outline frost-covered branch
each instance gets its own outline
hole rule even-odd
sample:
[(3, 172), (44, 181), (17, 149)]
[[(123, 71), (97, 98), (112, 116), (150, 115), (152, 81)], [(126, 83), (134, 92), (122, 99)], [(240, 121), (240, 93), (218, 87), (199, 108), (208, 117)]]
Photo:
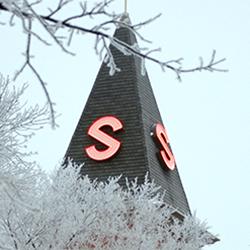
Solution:
[[(144, 61), (150, 61), (160, 66), (162, 70), (170, 70), (176, 74), (177, 79), (181, 80), (183, 74), (198, 71), (206, 71), (215, 72), (213, 71), (226, 72), (218, 66), (225, 61), (225, 58), (217, 59), (215, 51), (211, 54), (211, 58), (206, 64), (201, 57), (199, 65), (191, 68), (183, 68), (183, 58), (162, 61), (151, 55), (160, 49), (150, 48), (152, 47), (140, 48), (136, 45), (129, 45), (118, 39), (111, 36), (110, 31), (114, 27), (125, 27), (132, 31), (138, 39), (150, 45), (151, 42), (143, 36), (139, 30), (142, 27), (156, 20), (160, 15), (153, 17), (134, 25), (130, 24), (126, 14), (118, 14), (111, 11), (111, 5), (114, 0), (100, 0), (94, 3), (81, 0), (79, 4), (72, 0), (58, 0), (58, 3), (53, 2), (47, 12), (39, 10), (43, 7), (42, 0), (37, 0), (32, 2), (28, 0), (0, 0), (0, 10), (10, 12), (10, 24), (14, 26), (14, 19), (20, 20), (23, 28), (24, 33), (27, 37), (25, 56), (25, 61), (22, 67), (18, 71), (16, 76), (20, 75), (26, 67), (33, 73), (40, 83), (46, 96), (50, 108), (52, 123), (55, 123), (55, 119), (54, 108), (47, 89), (45, 81), (39, 72), (32, 63), (31, 48), (31, 41), (33, 37), (48, 46), (53, 42), (62, 49), (63, 52), (74, 55), (70, 47), (72, 41), (77, 34), (80, 35), (88, 34), (96, 37), (95, 50), (101, 60), (105, 54), (105, 60), (110, 69), (110, 73), (113, 74), (119, 70), (108, 45), (111, 44), (126, 55), (134, 55), (140, 58), (142, 63), (142, 72), (144, 72)], [(35, 23), (39, 25), (46, 32), (42, 32)], [(94, 19), (95, 24), (90, 26)]]
[(46, 96), (48, 106), (49, 106), (51, 117), (51, 121), (52, 127), (55, 127), (55, 115), (54, 104), (51, 99), (48, 91), (46, 85), (47, 85), (44, 81), (39, 73), (39, 72), (31, 62), (32, 56), (30, 53), (31, 48), (32, 30), (32, 23), (31, 19), (28, 19), (28, 27), (26, 28), (27, 32), (27, 39), (25, 55), (25, 61), (22, 67), (16, 73), (14, 77), (14, 79), (15, 81), (18, 77), (25, 69), (27, 67), (32, 71), (40, 83), (44, 92)]
[[(81, 1), (76, 9), (80, 10), (78, 14), (66, 16), (62, 17), (61, 13), (71, 4), (73, 4), (73, 0), (59, 0), (57, 5), (53, 8), (49, 8), (49, 14), (39, 14), (34, 8), (42, 2), (40, 1), (30, 3), (26, 0), (17, 1), (15, 0), (0, 0), (0, 9), (11, 12), (15, 16), (21, 18), (24, 28), (25, 33), (30, 33), (48, 45), (47, 39), (43, 39), (37, 32), (26, 28), (25, 20), (29, 19), (28, 23), (38, 21), (54, 41), (61, 47), (64, 52), (70, 53), (61, 40), (62, 37), (55, 34), (64, 29), (68, 29), (70, 34), (65, 37), (69, 44), (74, 34), (77, 33), (85, 34), (86, 33), (94, 35), (98, 37), (102, 37), (102, 39), (96, 39), (100, 42), (104, 42), (106, 40), (111, 43), (116, 47), (123, 52), (126, 51), (141, 58), (149, 60), (160, 65), (162, 69), (169, 69), (175, 72), (180, 80), (181, 78), (181, 74), (190, 72), (206, 70), (213, 71), (224, 71), (226, 70), (215, 67), (220, 63), (222, 63), (225, 59), (221, 59), (217, 60), (215, 57), (215, 53), (213, 52), (211, 57), (211, 61), (206, 64), (203, 64), (203, 59), (201, 59), (201, 63), (196, 67), (188, 69), (182, 68), (181, 64), (183, 59), (178, 59), (162, 61), (148, 55), (157, 50), (146, 48), (146, 52), (144, 53), (140, 50), (136, 50), (131, 46), (117, 39), (116, 38), (114, 43), (111, 36), (106, 31), (111, 29), (112, 25), (116, 27), (119, 26), (123, 26), (129, 28), (137, 37), (146, 42), (150, 42), (141, 35), (137, 30), (146, 25), (156, 20), (160, 15), (154, 17), (134, 25), (132, 25), (127, 22), (125, 14), (117, 14), (109, 11), (108, 9), (114, 0), (108, 0), (96, 2), (93, 6), (89, 6), (88, 1)], [(96, 16), (102, 16), (108, 20), (98, 23), (91, 27), (84, 26), (78, 24), (80, 23), (84, 24), (86, 22), (86, 18), (92, 18)], [(103, 44), (105, 51), (107, 50), (106, 46)], [(75, 20), (79, 21), (76, 24)]]

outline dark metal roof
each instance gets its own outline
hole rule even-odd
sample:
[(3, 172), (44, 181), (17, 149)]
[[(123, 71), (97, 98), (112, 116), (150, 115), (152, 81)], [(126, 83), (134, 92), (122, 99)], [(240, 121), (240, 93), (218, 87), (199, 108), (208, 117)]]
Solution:
[[(113, 76), (109, 76), (109, 68), (103, 63), (96, 78), (95, 82), (66, 153), (66, 157), (70, 157), (76, 162), (84, 165), (81, 173), (89, 175), (90, 178), (97, 178), (100, 180), (106, 180), (108, 176), (114, 176), (123, 175), (120, 181), (120, 185), (125, 185), (125, 176), (130, 179), (138, 178), (138, 182), (142, 183), (147, 172), (149, 173), (149, 178), (154, 180), (166, 192), (166, 202), (176, 208), (182, 213), (186, 214), (190, 214), (189, 205), (179, 175), (178, 170), (170, 171), (165, 168), (158, 159), (157, 154), (158, 150), (150, 135), (152, 125), (162, 121), (152, 89), (147, 73), (144, 75), (141, 74), (141, 64), (140, 59), (133, 56), (125, 56), (115, 48), (111, 46), (111, 49), (116, 65), (122, 70)], [(87, 135), (87, 131), (89, 127), (96, 119), (108, 115), (116, 116), (121, 120), (124, 126), (124, 130), (115, 133), (113, 136), (122, 142), (121, 150), (112, 158), (106, 161), (98, 162), (91, 159), (85, 154), (84, 147), (99, 143)], [(120, 27), (115, 32), (114, 37), (130, 45), (136, 44), (136, 39), (134, 35), (128, 28)], [(107, 133), (112, 134), (112, 130)]]

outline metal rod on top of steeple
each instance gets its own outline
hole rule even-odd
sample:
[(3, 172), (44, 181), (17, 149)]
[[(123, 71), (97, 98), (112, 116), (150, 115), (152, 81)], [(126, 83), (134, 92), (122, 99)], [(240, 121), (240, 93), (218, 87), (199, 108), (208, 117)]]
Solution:
[(127, 0), (124, 0), (124, 13), (127, 14)]

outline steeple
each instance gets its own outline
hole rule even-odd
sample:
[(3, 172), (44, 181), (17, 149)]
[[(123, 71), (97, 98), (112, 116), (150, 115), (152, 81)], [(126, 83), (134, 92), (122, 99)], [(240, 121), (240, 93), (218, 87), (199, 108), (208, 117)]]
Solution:
[[(138, 177), (138, 183), (142, 183), (146, 174), (158, 184), (165, 191), (166, 202), (177, 209), (181, 214), (190, 214), (188, 202), (176, 167), (172, 170), (168, 169), (162, 160), (159, 154), (160, 149), (152, 136), (154, 124), (162, 124), (162, 120), (160, 115), (147, 72), (143, 76), (141, 73), (141, 59), (132, 55), (127, 57), (111, 45), (110, 49), (113, 55), (116, 64), (120, 71), (111, 76), (109, 74), (109, 69), (104, 62), (102, 64), (95, 81), (85, 107), (75, 130), (66, 154), (66, 158), (71, 157), (76, 163), (83, 164), (82, 174), (86, 174), (91, 178), (97, 178), (101, 181), (105, 180), (110, 176), (118, 176), (122, 174), (120, 184), (125, 186), (125, 177), (131, 180)], [(137, 43), (135, 36), (132, 31), (125, 27), (121, 27), (116, 29), (114, 37), (130, 45)], [(171, 160), (168, 155), (166, 160)], [(127, 14), (123, 15), (129, 19)]]

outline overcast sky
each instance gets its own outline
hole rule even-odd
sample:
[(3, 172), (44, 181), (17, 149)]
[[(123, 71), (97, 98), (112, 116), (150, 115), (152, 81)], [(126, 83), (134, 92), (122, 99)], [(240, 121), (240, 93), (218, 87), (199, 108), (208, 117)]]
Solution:
[[(158, 20), (141, 30), (144, 36), (152, 40), (154, 47), (161, 47), (162, 51), (158, 56), (163, 60), (184, 57), (184, 66), (191, 67), (198, 63), (198, 57), (202, 56), (208, 60), (212, 50), (216, 48), (218, 58), (226, 57), (227, 61), (220, 66), (229, 69), (229, 73), (199, 73), (184, 75), (182, 83), (178, 82), (175, 75), (171, 72), (162, 72), (158, 66), (147, 62), (147, 69), (164, 123), (167, 129), (183, 183), (192, 211), (197, 211), (197, 216), (202, 220), (207, 220), (211, 233), (218, 234), (221, 241), (207, 248), (213, 250), (250, 250), (250, 244), (250, 170), (250, 59), (250, 0), (212, 0), (208, 1), (202, 0), (177, 1), (162, 0), (146, 1), (140, 0), (134, 1), (128, 0), (128, 8), (132, 22), (136, 23), (160, 12), (164, 15)], [(72, 49), (77, 52), (77, 56), (73, 57), (63, 54), (60, 49), (54, 46), (46, 47), (36, 42), (33, 47), (34, 61), (47, 82), (52, 99), (57, 103), (56, 109), (61, 115), (56, 119), (60, 127), (53, 131), (49, 126), (34, 137), (30, 147), (39, 153), (36, 159), (45, 170), (51, 171), (64, 155), (98, 71), (100, 63), (93, 50), (93, 38), (89, 36), (79, 36), (74, 41)], [(23, 59), (21, 53), (24, 49), (24, 40), (21, 32), (17, 27), (11, 29), (7, 26), (0, 26), (0, 54), (1, 58), (0, 67), (0, 72), (11, 75), (21, 64)], [(18, 82), (29, 82), (30, 86), (26, 98), (32, 103), (43, 103), (45, 99), (39, 84), (29, 72), (25, 72)], [(117, 0), (113, 6), (115, 11), (122, 12), (123, 6), (123, 0)]]

